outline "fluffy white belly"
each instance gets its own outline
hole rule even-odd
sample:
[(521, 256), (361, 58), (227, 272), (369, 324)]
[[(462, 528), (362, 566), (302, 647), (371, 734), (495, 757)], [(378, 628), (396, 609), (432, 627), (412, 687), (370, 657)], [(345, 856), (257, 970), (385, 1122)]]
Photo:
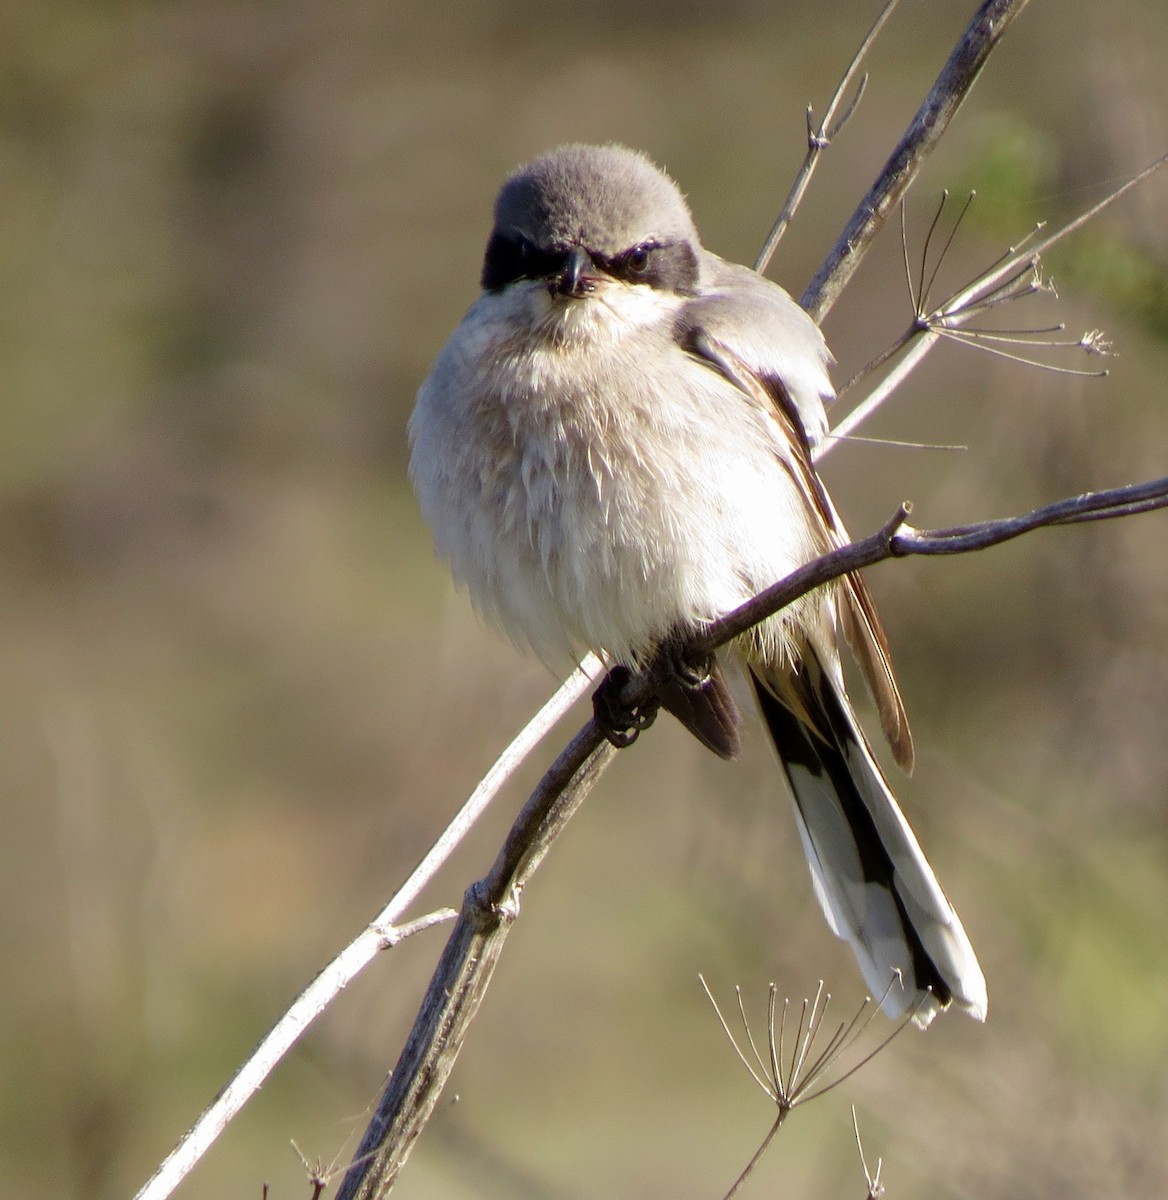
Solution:
[[(421, 390), (412, 428), (414, 480), (439, 549), (482, 613), (557, 667), (587, 648), (630, 663), (650, 654), (657, 642), (675, 628), (695, 628), (732, 608), (817, 553), (803, 500), (782, 461), (782, 437), (770, 416), (716, 372), (673, 345), (639, 345), (634, 337), (599, 347), (590, 339), (511, 350), (485, 337), (452, 342)], [(764, 633), (772, 652), (784, 657), (785, 622), (774, 621)], [(648, 354), (665, 355), (666, 370), (644, 370)]]

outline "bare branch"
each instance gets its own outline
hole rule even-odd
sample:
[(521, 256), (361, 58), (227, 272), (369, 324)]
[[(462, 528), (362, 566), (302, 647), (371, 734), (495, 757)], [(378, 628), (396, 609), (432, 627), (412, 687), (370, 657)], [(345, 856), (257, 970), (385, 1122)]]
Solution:
[[(404, 1049), (337, 1200), (376, 1200), (388, 1192), (434, 1107), (483, 996), (518, 906), (519, 894), (559, 832), (615, 753), (594, 718), (586, 723), (540, 783), (514, 825), (494, 867), (484, 880), (472, 886)], [(906, 525), (910, 506), (904, 504), (880, 531), (811, 562), (709, 627), (691, 645), (695, 652), (711, 651), (825, 582), (889, 558), (923, 554), (953, 554), (986, 548), (1041, 527), (1111, 518), (1168, 506), (1168, 477), (1153, 482), (1072, 497), (1019, 516), (933, 531), (916, 530)], [(822, 1024), (823, 1012), (818, 1001), (801, 1017), (786, 1077), (775, 1068), (777, 1102), (822, 1094), (838, 1080), (810, 1093), (810, 1085), (837, 1061), (840, 1051), (859, 1035), (854, 1022), (832, 1038), (826, 1055), (816, 1055), (811, 1070), (804, 1072), (810, 1047)], [(632, 706), (652, 703), (659, 676), (652, 665), (626, 685), (622, 698)], [(753, 1069), (745, 1052), (735, 1043), (740, 1058), (765, 1090), (770, 1090)], [(779, 1046), (770, 1047), (772, 1064), (781, 1060)], [(763, 1062), (746, 1028), (754, 1059)], [(729, 1026), (719, 1012), (719, 1018), (729, 1037)]]
[[(913, 298), (914, 320), (904, 334), (838, 390), (841, 395), (903, 350), (908, 350), (872, 392), (835, 426), (832, 432), (838, 440), (848, 436), (883, 404), (941, 339), (958, 331), (973, 317), (999, 304), (1037, 291), (1053, 290), (1040, 271), (1042, 255), (1168, 164), (1167, 154), (1154, 161), (1106, 197), (1048, 235), (1035, 242), (1045, 225), (1039, 225), (970, 283), (929, 313), (922, 312), (923, 298), (914, 294), (911, 281), (908, 288)], [(1110, 346), (1097, 331), (1090, 331), (1071, 345), (1080, 346), (1088, 354), (1106, 353)], [(828, 454), (837, 441), (825, 440), (820, 446), (817, 460)], [(1066, 370), (1047, 363), (1034, 363), (1047, 369)], [(905, 264), (908, 275), (907, 250)]]
[(855, 1106), (850, 1107), (856, 1144), (865, 1178), (867, 1189), (867, 1200), (881, 1200), (885, 1192), (884, 1186), (881, 1179), (882, 1167), (882, 1159), (877, 1159), (874, 1174), (869, 1168), (861, 1140)]
[(723, 1200), (733, 1200), (766, 1153), (789, 1113), (791, 1108), (780, 1107), (770, 1128), (751, 1158), (724, 1196)]
[(998, 41), (1025, 6), (1028, 0), (985, 0), (962, 36), (930, 92), (881, 173), (855, 211), (823, 265), (802, 296), (801, 303), (817, 322), (821, 323), (884, 224), (887, 217), (908, 190), (924, 162), (940, 140)]
[(1168, 476), (1147, 483), (1088, 493), (1061, 500), (1026, 514), (933, 531), (915, 530), (905, 524), (911, 506), (904, 504), (884, 527), (870, 536), (833, 551), (807, 564), (732, 612), (709, 625), (690, 645), (694, 653), (707, 652), (738, 636), (809, 591), (839, 577), (893, 557), (965, 553), (996, 545), (1042, 527), (1116, 518), (1168, 507)]
[(592, 655), (561, 686), (496, 761), (415, 870), (370, 925), (333, 960), (297, 998), (140, 1191), (134, 1200), (166, 1200), (257, 1090), (275, 1066), (329, 1004), (381, 950), (436, 922), (455, 915), (448, 909), (399, 927), (396, 923), (453, 852), (522, 761), (588, 687), (602, 666)]
[[(723, 1199), (732, 1200), (755, 1169), (792, 1109), (816, 1099), (851, 1077), (911, 1024), (915, 1011), (907, 1014), (874, 1048), (830, 1080), (823, 1082), (842, 1057), (857, 1046), (893, 985), (899, 985), (899, 978), (894, 974), (885, 993), (875, 1005), (867, 996), (850, 1019), (840, 1023), (824, 1044), (819, 1044), (831, 997), (820, 980), (815, 996), (802, 1002), (789, 1062), (785, 1062), (784, 1045), (788, 1000), (784, 997), (780, 1014), (775, 983), (768, 986), (767, 1038), (770, 1066), (766, 1079), (760, 1078), (730, 1029), (704, 978), (701, 983), (723, 1029), (744, 1066), (778, 1109), (766, 1135)], [(741, 989), (736, 988), (745, 1036), (757, 1059), (754, 1038), (742, 1006)]]
[(338, 1193), (338, 1200), (370, 1200), (387, 1194), (434, 1109), (493, 974), (511, 925), (519, 911), (519, 899), (525, 884), (615, 752), (594, 722), (590, 720), (569, 744), (542, 779), (513, 826), (489, 874), (468, 889), (462, 911), (435, 972), (410, 1035)]
[(170, 1195), (262, 1084), (270, 1072), (332, 1000), (381, 950), (397, 944), (406, 938), (457, 916), (452, 909), (442, 909), (397, 928), (382, 916), (377, 924), (367, 927), (305, 989), (237, 1071), (136, 1196), (135, 1200), (163, 1200)]
[(385, 926), (377, 925), (371, 926), (371, 930), (380, 936), (381, 949), (391, 949), (408, 938), (435, 926), (453, 920), (458, 916), (458, 912), (451, 908), (442, 908), (403, 924), (394, 926)]
[[(339, 1193), (340, 1200), (369, 1199), (386, 1195), (433, 1110), (490, 980), (525, 884), (614, 753), (595, 721), (588, 721), (562, 753), (526, 804), (489, 874), (470, 888), (409, 1038)], [(314, 1018), (380, 949), (452, 915), (448, 909), (400, 926), (398, 920), (522, 760), (564, 711), (585, 691), (600, 666), (594, 658), (561, 688), (536, 719), (510, 746), (415, 872), (372, 924), (305, 991), (139, 1194), (137, 1200), (164, 1200)], [(1168, 479), (1150, 484), (1072, 499), (1016, 518), (928, 533), (906, 527), (907, 505), (873, 537), (842, 548), (805, 567), (705, 631), (699, 645), (713, 648), (822, 583), (890, 557), (963, 552), (994, 544), (1043, 525), (1072, 523), (1134, 514), (1168, 505)], [(990, 51), (1027, 0), (986, 0), (966, 32), (913, 123), (803, 299), (817, 320), (827, 312), (893, 205), (901, 198), (976, 78)], [(1022, 254), (1011, 255), (928, 319), (951, 331), (969, 314), (1027, 285), (1026, 264), (1092, 213)], [(764, 264), (801, 197), (819, 154), (855, 109), (858, 91), (840, 120), (835, 115), (866, 51), (891, 9), (891, 2), (877, 21), (837, 91), (817, 132), (809, 129), (808, 159), (759, 262)], [(793, 1051), (802, 1069), (824, 1012), (813, 1008), (796, 1036)], [(851, 1035), (850, 1025), (813, 1058), (808, 1077), (822, 1072)], [(901, 363), (927, 350), (940, 334), (940, 328), (913, 329), (917, 341)], [(633, 680), (624, 691), (651, 696), (656, 676), (650, 672)], [(857, 409), (836, 432), (841, 435), (862, 419)], [(773, 1061), (781, 1058), (781, 1047), (770, 1047)]]
[(755, 263), (755, 270), (761, 273), (765, 272), (782, 237), (801, 202), (821, 154), (852, 117), (861, 99), (867, 83), (867, 75), (862, 76), (854, 96), (841, 117), (837, 120), (835, 115), (844, 96), (873, 43), (899, 1), (889, 0), (862, 42), (834, 93), (818, 129), (813, 125), (813, 110), (809, 104), (807, 110), (807, 150), (804, 161), (792, 186), (785, 204), (766, 238)]

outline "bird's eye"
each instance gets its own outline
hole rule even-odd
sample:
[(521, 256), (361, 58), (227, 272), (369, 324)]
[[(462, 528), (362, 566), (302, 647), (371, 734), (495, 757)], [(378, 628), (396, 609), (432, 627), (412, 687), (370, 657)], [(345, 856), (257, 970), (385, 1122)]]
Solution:
[(642, 275), (648, 269), (652, 247), (645, 245), (635, 247), (629, 251), (626, 257), (626, 265), (629, 272), (634, 275)]

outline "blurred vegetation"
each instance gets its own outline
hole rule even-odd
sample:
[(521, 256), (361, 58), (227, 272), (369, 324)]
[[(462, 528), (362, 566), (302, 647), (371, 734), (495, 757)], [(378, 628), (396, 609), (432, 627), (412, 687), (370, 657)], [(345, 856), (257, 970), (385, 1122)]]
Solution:
[[(380, 906), (552, 680), (481, 628), (433, 560), (405, 479), (404, 422), (430, 359), (472, 298), (494, 187), (512, 165), (561, 140), (615, 139), (646, 148), (684, 184), (710, 247), (750, 261), (802, 152), (803, 104), (822, 105), (877, 5), (734, 2), (365, 4), (8, 1), (0, 50), (0, 743), (7, 799), (0, 848), (0, 945), (10, 981), (0, 1001), (0, 1192), (29, 1199), (131, 1195), (297, 990)], [(944, 1018), (926, 1035), (906, 1033), (849, 1085), (795, 1116), (750, 1187), (753, 1195), (860, 1195), (847, 1104), (896, 1196), (1154, 1196), (1168, 1191), (1168, 927), (1168, 701), (1168, 525), (1156, 517), (1045, 535), (962, 561), (896, 564), (874, 574), (916, 728), (921, 764), (900, 793), (982, 956), (992, 991), (988, 1026)], [(820, 919), (774, 768), (757, 738), (741, 765), (721, 765), (664, 723), (609, 773), (536, 882), (444, 1108), (398, 1189), (404, 1197), (718, 1196), (772, 1119), (731, 1058), (695, 981), (700, 970), (722, 996), (738, 982), (761, 1008), (767, 980), (797, 998), (827, 978), (843, 1014), (861, 995), (855, 971)], [(958, 346), (935, 355), (867, 434), (970, 446), (962, 455), (847, 445), (829, 460), (829, 481), (857, 532), (912, 496), (922, 526), (968, 520), (1165, 472), (1167, 191), (1157, 180), (1076, 241), (1051, 267), (1064, 295), (1034, 319), (1107, 330), (1119, 349), (1104, 382), (1037, 373)], [(1038, 220), (1067, 218), (1168, 146), (1162, 79), (1168, 17), (1160, 0), (1032, 5), (993, 60), (908, 209), (916, 247), (943, 185), (981, 192), (938, 285), (958, 284)], [(184, 1197), (308, 1195), (290, 1140), (326, 1162), (354, 1138), (398, 1050), (442, 933), (402, 946), (346, 992), (182, 1189)], [(830, 154), (775, 269), (799, 291), (933, 78), (974, 2), (906, 0), (871, 62), (872, 82), (860, 114)], [(842, 380), (909, 322), (897, 247), (887, 236), (827, 321)], [(483, 869), (536, 763), (434, 888), (433, 905), (452, 903)]]

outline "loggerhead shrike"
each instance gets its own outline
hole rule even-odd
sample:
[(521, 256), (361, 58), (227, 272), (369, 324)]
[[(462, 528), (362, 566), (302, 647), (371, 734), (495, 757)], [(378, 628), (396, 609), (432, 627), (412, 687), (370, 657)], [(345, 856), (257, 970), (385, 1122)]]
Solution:
[[(826, 432), (830, 356), (819, 329), (784, 289), (703, 249), (685, 201), (674, 182), (644, 156), (620, 146), (570, 145), (544, 155), (508, 177), (498, 196), (477, 299), (440, 354), (420, 390), (410, 424), (412, 479), (438, 550), (484, 616), (552, 665), (565, 665), (588, 649), (630, 669), (643, 665), (806, 562), (846, 541), (846, 533), (812, 464), (812, 450)], [(837, 639), (847, 638), (877, 703), (881, 724), (900, 766), (912, 769), (913, 745), (882, 629), (863, 578), (852, 574), (797, 601), (705, 664), (680, 663), (661, 701), (716, 753), (732, 758), (738, 749), (738, 715), (721, 671), (736, 659), (745, 667), (786, 774), (816, 894), (833, 932), (851, 945), (867, 983), (891, 1016), (911, 1011), (921, 1027), (952, 1002), (982, 1020), (987, 1006), (985, 979), (966, 935), (876, 763), (845, 691)]]

